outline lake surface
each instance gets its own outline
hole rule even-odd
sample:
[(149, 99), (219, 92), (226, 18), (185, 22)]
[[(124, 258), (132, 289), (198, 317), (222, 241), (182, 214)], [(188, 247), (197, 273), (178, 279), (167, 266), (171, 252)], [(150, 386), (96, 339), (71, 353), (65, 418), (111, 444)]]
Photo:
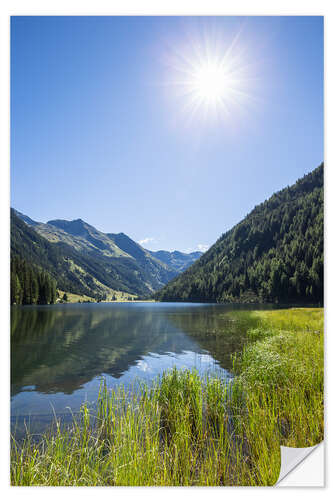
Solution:
[(50, 423), (54, 415), (69, 419), (71, 412), (77, 412), (83, 402), (87, 401), (92, 404), (96, 401), (101, 380), (105, 378), (108, 388), (115, 388), (119, 383), (130, 389), (139, 380), (150, 382), (165, 370), (175, 366), (179, 368), (195, 368), (202, 374), (214, 372), (228, 380), (231, 376), (229, 371), (231, 367), (230, 355), (243, 347), (248, 322), (241, 316), (236, 319), (228, 314), (235, 309), (260, 309), (256, 306), (242, 306), (178, 303), (101, 303), (97, 304), (67, 304), (61, 305), (12, 307), (11, 316), (11, 414), (12, 430), (19, 431), (24, 421), (38, 431)]

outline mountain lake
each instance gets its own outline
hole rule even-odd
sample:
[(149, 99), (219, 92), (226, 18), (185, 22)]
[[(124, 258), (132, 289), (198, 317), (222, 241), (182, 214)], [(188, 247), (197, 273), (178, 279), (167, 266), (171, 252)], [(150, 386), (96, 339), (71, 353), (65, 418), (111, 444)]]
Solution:
[[(215, 304), (138, 302), (134, 303), (108, 303), (62, 304), (47, 306), (13, 306), (11, 310), (11, 431), (18, 438), (23, 435), (26, 426), (33, 432), (41, 432), (52, 422), (55, 414), (63, 422), (70, 421), (73, 414), (77, 413), (84, 401), (93, 406), (97, 399), (101, 381), (105, 380), (109, 389), (122, 385), (129, 390), (135, 390), (135, 385), (143, 381), (149, 384), (164, 371), (173, 367), (195, 369), (202, 375), (214, 373), (228, 382), (231, 378), (231, 354), (241, 350), (246, 340), (246, 330), (250, 327), (248, 315), (241, 315), (241, 311), (257, 309), (271, 309), (273, 305), (223, 305)], [(238, 310), (240, 314), (229, 314)]]

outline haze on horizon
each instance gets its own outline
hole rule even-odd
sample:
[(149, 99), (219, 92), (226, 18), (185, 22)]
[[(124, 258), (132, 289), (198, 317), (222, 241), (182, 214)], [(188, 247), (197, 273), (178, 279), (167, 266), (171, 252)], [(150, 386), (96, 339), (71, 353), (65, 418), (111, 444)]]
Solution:
[(315, 168), (323, 161), (323, 17), (70, 17), (15, 17), (11, 17), (11, 206), (41, 223), (53, 219), (82, 219), (103, 232), (124, 233), (151, 250), (201, 251), (213, 244), (220, 235), (242, 219), (255, 206)]

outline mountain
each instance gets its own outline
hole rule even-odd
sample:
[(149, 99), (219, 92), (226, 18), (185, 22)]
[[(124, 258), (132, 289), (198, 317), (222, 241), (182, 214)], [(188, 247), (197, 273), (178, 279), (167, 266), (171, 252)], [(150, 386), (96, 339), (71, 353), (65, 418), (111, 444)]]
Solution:
[(323, 303), (323, 163), (320, 166), (299, 180), (292, 186), (275, 193), (272, 197), (254, 208), (243, 220), (219, 238), (215, 244), (188, 269), (155, 294), (156, 299), (163, 301), (253, 302), (302, 303)]
[[(121, 290), (128, 293), (147, 293), (147, 288), (143, 286), (139, 279), (125, 270), (117, 268), (110, 263), (106, 264), (92, 256), (78, 251), (70, 245), (62, 242), (52, 243), (42, 236), (34, 229), (21, 220), (12, 208), (11, 213), (11, 261), (24, 261), (37, 268), (47, 272), (50, 276), (56, 280), (58, 289), (63, 290), (81, 295), (85, 295), (96, 298), (110, 294), (115, 290)], [(20, 275), (19, 279), (24, 278)]]
[[(37, 223), (26, 216), (16, 212), (21, 219), (23, 220), (42, 236), (52, 243), (64, 243), (72, 247), (79, 252), (93, 254), (99, 257), (131, 257), (122, 251), (103, 233), (99, 231), (81, 219), (71, 221), (63, 220), (51, 220), (46, 223)], [(29, 219), (32, 224), (26, 220)]]
[(53, 242), (62, 242), (71, 246), (81, 253), (93, 257), (102, 263), (106, 265), (112, 264), (120, 273), (130, 280), (131, 284), (126, 290), (136, 294), (148, 294), (160, 288), (176, 275), (175, 271), (153, 257), (137, 243), (123, 233), (115, 234), (106, 234), (98, 230), (81, 219), (71, 221), (63, 220), (51, 220), (44, 224), (39, 224), (33, 228), (42, 236)]
[(81, 219), (70, 221), (57, 219), (48, 221), (46, 224), (34, 221), (29, 217), (13, 209), (11, 213), (11, 246), (12, 258), (16, 257), (45, 271), (53, 278), (57, 280), (57, 287), (62, 290), (82, 295), (98, 298), (113, 295), (115, 290), (134, 295), (147, 296), (160, 288), (179, 273), (177, 266), (173, 267), (160, 260), (123, 233), (115, 234), (111, 233), (107, 234), (101, 232)]
[(161, 250), (159, 251), (149, 251), (152, 256), (163, 262), (169, 267), (174, 270), (180, 273), (184, 271), (196, 261), (203, 253), (198, 251), (197, 252), (187, 253), (189, 254), (178, 251), (169, 252), (167, 251)]

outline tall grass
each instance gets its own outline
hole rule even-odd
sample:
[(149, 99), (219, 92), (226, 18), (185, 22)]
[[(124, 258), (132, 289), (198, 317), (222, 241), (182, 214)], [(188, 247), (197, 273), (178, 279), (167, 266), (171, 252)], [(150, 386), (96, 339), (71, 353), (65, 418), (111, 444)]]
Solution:
[(235, 362), (235, 369), (239, 375), (237, 383), (241, 385), (249, 400), (259, 402), (264, 398), (274, 411), (273, 417), (279, 432), (280, 443), (285, 446), (302, 447), (311, 446), (323, 440), (323, 383), (324, 379), (323, 326), (323, 310), (313, 309), (293, 309), (285, 310), (255, 313), (261, 318), (261, 326), (254, 331), (249, 331), (250, 336), (256, 336), (261, 339), (247, 345), (242, 354)]
[(273, 485), (278, 478), (280, 467), (280, 445), (300, 447), (313, 445), (323, 439), (323, 310), (291, 310), (248, 313), (256, 316), (256, 327), (248, 330), (249, 342), (233, 360), (235, 377), (230, 385), (215, 377), (200, 377), (197, 372), (173, 370), (160, 376), (150, 388), (143, 384), (135, 393), (126, 392), (123, 387), (109, 392), (104, 382), (101, 386), (96, 411), (90, 410), (87, 405), (82, 406), (80, 419), (74, 419), (73, 424), (65, 428), (59, 421), (55, 421), (55, 431), (44, 435), (38, 444), (29, 433), (24, 442), (18, 445), (13, 438), (11, 457), (11, 484), (16, 485), (110, 485), (155, 486), (198, 485), (204, 486), (237, 485)]

